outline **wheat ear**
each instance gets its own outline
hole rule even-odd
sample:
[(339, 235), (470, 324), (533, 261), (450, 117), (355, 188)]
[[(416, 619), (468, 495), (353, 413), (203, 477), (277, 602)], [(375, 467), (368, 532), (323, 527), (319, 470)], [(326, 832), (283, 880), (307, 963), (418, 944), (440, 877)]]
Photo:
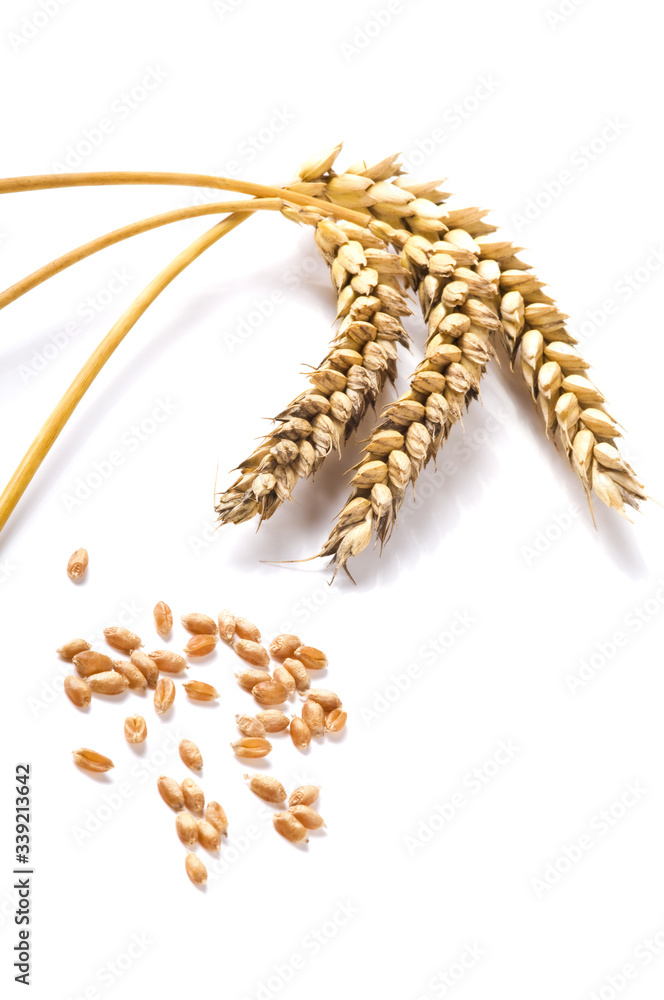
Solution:
[(432, 459), (469, 402), (478, 396), (481, 377), (493, 352), (490, 337), (500, 324), (497, 310), (500, 270), (493, 262), (482, 262), (465, 269), (465, 281), (456, 278), (451, 261), (448, 276), (439, 275), (440, 300), (431, 311), (425, 359), (411, 377), (409, 390), (385, 409), (381, 420), (369, 438), (363, 458), (351, 482), (353, 490), (320, 554), (333, 557), (336, 571), (340, 568), (347, 570), (347, 561), (361, 552), (374, 536), (383, 545), (390, 536), (409, 484), (414, 484), (423, 467)]
[(399, 257), (386, 251), (382, 240), (367, 229), (347, 223), (336, 224), (328, 220), (320, 220), (315, 231), (315, 243), (330, 266), (332, 280), (337, 293), (337, 332), (328, 354), (309, 376), (311, 388), (299, 395), (277, 416), (269, 434), (240, 466), (241, 476), (219, 499), (216, 510), (222, 523), (238, 523), (259, 515), (261, 520), (268, 519), (285, 500), (289, 500), (298, 481), (313, 474), (332, 450), (338, 450), (360, 422), (368, 406), (373, 405), (386, 380), (394, 381), (396, 374), (396, 345), (409, 343), (400, 318), (410, 312), (398, 281), (404, 274)]
[(589, 365), (575, 348), (577, 342), (566, 327), (567, 316), (559, 310), (553, 299), (542, 291), (545, 286), (525, 263), (516, 256), (517, 249), (509, 242), (485, 235), (477, 239), (482, 260), (495, 260), (501, 267), (501, 338), (513, 368), (518, 358), (521, 372), (533, 399), (543, 415), (546, 433), (560, 443), (586, 493), (592, 513), (592, 492), (607, 506), (626, 516), (626, 505), (635, 508), (647, 497), (633, 470), (620, 454), (615, 442), (621, 433), (614, 419), (606, 410), (604, 396), (587, 376)]

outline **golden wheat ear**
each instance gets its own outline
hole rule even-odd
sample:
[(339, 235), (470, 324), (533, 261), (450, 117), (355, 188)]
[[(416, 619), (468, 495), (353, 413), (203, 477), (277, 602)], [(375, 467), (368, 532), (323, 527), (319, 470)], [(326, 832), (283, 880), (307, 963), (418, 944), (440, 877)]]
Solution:
[(500, 284), (502, 295), (500, 306), (502, 342), (514, 365), (518, 359), (521, 374), (543, 418), (546, 433), (560, 443), (587, 495), (592, 514), (591, 494), (595, 495), (605, 504), (626, 517), (626, 507), (636, 508), (647, 496), (634, 471), (620, 454), (615, 440), (622, 435), (616, 421), (607, 411), (605, 397), (588, 376), (589, 365), (576, 348), (576, 341), (567, 328), (567, 316), (559, 310), (553, 299), (542, 292), (543, 285), (528, 267), (511, 253), (515, 249), (486, 236), (478, 239), (483, 259), (496, 259), (501, 266)]
[(339, 450), (361, 421), (368, 407), (373, 405), (387, 381), (395, 382), (397, 345), (409, 342), (400, 318), (410, 312), (400, 281), (406, 275), (398, 256), (387, 252), (381, 239), (362, 227), (322, 220), (316, 226), (316, 243), (329, 265), (337, 296), (337, 331), (328, 354), (309, 376), (310, 388), (298, 396), (278, 415), (269, 433), (247, 459), (239, 465), (241, 476), (219, 499), (216, 510), (222, 523), (238, 523), (258, 515), (261, 522), (271, 517), (283, 502), (289, 500), (297, 483), (315, 473), (330, 453)]

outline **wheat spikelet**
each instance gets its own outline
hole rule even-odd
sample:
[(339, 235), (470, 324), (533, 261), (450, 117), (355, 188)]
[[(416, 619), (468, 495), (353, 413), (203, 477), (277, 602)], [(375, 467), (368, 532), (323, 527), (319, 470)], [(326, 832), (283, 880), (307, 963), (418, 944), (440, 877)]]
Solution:
[(315, 234), (316, 244), (329, 265), (337, 296), (339, 325), (329, 353), (310, 375), (311, 388), (297, 397), (278, 416), (272, 429), (259, 446), (240, 466), (241, 476), (221, 497), (216, 509), (222, 523), (237, 523), (258, 515), (261, 521), (270, 517), (283, 501), (290, 499), (297, 481), (314, 473), (332, 450), (338, 450), (360, 422), (368, 406), (374, 404), (387, 379), (393, 382), (396, 376), (396, 343), (407, 344), (408, 339), (400, 318), (410, 312), (398, 280), (405, 275), (399, 257), (386, 251), (382, 240), (367, 229), (348, 223), (341, 226), (323, 218), (317, 223)]

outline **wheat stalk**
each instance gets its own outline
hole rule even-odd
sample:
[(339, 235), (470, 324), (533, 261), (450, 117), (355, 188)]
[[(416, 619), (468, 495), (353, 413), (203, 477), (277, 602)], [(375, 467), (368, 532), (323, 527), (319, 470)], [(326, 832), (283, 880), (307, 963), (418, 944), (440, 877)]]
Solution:
[(239, 523), (258, 515), (261, 521), (270, 518), (283, 501), (289, 500), (298, 481), (315, 473), (329, 454), (340, 447), (359, 424), (368, 406), (374, 404), (387, 379), (393, 382), (396, 376), (396, 345), (409, 343), (400, 318), (410, 312), (399, 284), (399, 277), (405, 274), (398, 256), (386, 252), (383, 241), (369, 230), (347, 223), (336, 224), (328, 220), (320, 220), (315, 231), (316, 244), (329, 265), (337, 296), (338, 329), (328, 354), (308, 377), (312, 387), (300, 394), (277, 416), (269, 433), (247, 459), (239, 465), (241, 476), (219, 499), (216, 510), (222, 523)]
[(145, 288), (117, 321), (81, 369), (40, 430), (0, 496), (0, 531), (3, 527), (55, 441), (91, 383), (99, 373), (108, 359), (140, 317), (157, 297), (178, 275), (207, 249), (246, 219), (246, 214), (237, 213), (222, 220), (192, 243), (166, 266)]

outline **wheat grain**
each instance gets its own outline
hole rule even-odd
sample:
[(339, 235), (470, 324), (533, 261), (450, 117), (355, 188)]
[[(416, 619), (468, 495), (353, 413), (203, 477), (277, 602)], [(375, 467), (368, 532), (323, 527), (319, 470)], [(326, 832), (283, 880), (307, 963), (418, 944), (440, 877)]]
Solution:
[(290, 727), (290, 733), (292, 741), (295, 747), (300, 750), (306, 750), (310, 743), (312, 734), (306, 722), (298, 716), (294, 716), (291, 720)]
[(156, 630), (160, 636), (166, 638), (171, 632), (173, 624), (173, 618), (171, 609), (165, 602), (161, 601), (154, 606), (153, 614)]
[(223, 836), (227, 836), (228, 826), (228, 819), (225, 811), (221, 805), (213, 800), (207, 803), (205, 811), (205, 819)]
[(219, 851), (221, 844), (221, 834), (207, 819), (199, 819), (197, 824), (198, 830), (198, 842), (206, 849), (212, 851)]
[(202, 657), (208, 655), (213, 652), (216, 646), (217, 636), (211, 634), (206, 633), (202, 634), (194, 634), (187, 642), (183, 650), (186, 655), (190, 657)]
[(267, 733), (273, 733), (282, 732), (289, 727), (288, 717), (281, 711), (277, 709), (269, 709), (264, 711), (257, 713), (256, 719), (262, 724)]
[(183, 684), (183, 687), (188, 697), (194, 701), (209, 702), (215, 700), (220, 697), (215, 687), (207, 683), (199, 681), (191, 681)]
[(123, 627), (119, 627), (111, 626), (103, 630), (104, 635), (108, 644), (118, 650), (129, 653), (133, 650), (138, 648), (142, 645), (142, 641), (138, 635)]
[(161, 775), (157, 781), (157, 788), (164, 802), (176, 811), (180, 811), (184, 809), (185, 804), (183, 792), (180, 786), (175, 779)]
[(218, 634), (218, 630), (217, 625), (214, 620), (205, 614), (197, 613), (189, 613), (181, 616), (181, 621), (186, 630), (194, 634), (207, 634), (215, 636)]
[(198, 824), (195, 818), (189, 812), (181, 811), (176, 815), (176, 832), (181, 842), (186, 846), (192, 846), (198, 841)]
[(187, 874), (192, 883), (196, 885), (204, 885), (207, 881), (207, 870), (202, 860), (195, 853), (188, 853), (185, 859), (185, 866)]
[(134, 666), (138, 668), (145, 678), (149, 688), (155, 689), (159, 678), (159, 668), (153, 659), (145, 653), (139, 650), (133, 650), (130, 655), (130, 661)]
[(64, 690), (70, 700), (76, 707), (85, 708), (90, 704), (91, 698), (91, 689), (88, 683), (82, 678), (75, 675), (67, 675), (64, 680)]
[(77, 654), (91, 650), (91, 644), (84, 639), (76, 638), (65, 643), (60, 647), (56, 651), (63, 660), (72, 661)]
[(126, 741), (132, 744), (139, 744), (145, 741), (147, 737), (147, 728), (145, 720), (142, 716), (138, 715), (126, 717), (124, 724), (124, 733)]
[(276, 812), (273, 817), (273, 824), (276, 831), (287, 840), (292, 843), (307, 842), (307, 830), (299, 820), (290, 812)]
[(302, 785), (295, 789), (288, 799), (290, 807), (300, 805), (311, 806), (319, 798), (320, 790), (318, 786), (310, 785)]
[(114, 660), (114, 670), (124, 676), (130, 689), (138, 691), (144, 691), (147, 687), (147, 679), (143, 672), (132, 662)]
[(307, 700), (302, 707), (302, 719), (310, 731), (311, 735), (314, 739), (318, 739), (324, 736), (325, 732), (325, 713), (323, 707), (315, 701)]
[(181, 759), (186, 766), (194, 770), (200, 770), (203, 766), (203, 758), (200, 750), (197, 745), (190, 740), (186, 739), (182, 739), (179, 744), (178, 750)]
[(329, 732), (335, 733), (339, 732), (345, 727), (347, 719), (347, 713), (341, 708), (337, 708), (327, 713), (325, 717), (325, 729)]
[(108, 695), (118, 695), (124, 693), (129, 686), (129, 682), (124, 675), (114, 669), (93, 674), (87, 678), (87, 682), (94, 693)]
[(321, 815), (315, 810), (308, 805), (300, 804), (289, 806), (289, 812), (308, 830), (316, 830), (326, 825)]
[(112, 769), (114, 765), (111, 759), (95, 751), (85, 748), (80, 748), (72, 752), (74, 761), (81, 769), (97, 773), (102, 773)]
[(231, 743), (231, 746), (237, 756), (249, 758), (260, 758), (265, 756), (271, 752), (272, 746), (268, 740), (261, 738), (244, 737)]
[(244, 777), (247, 782), (250, 789), (257, 795), (265, 801), (278, 804), (286, 800), (286, 792), (281, 782), (277, 779), (268, 775), (251, 775), (245, 774)]
[(184, 805), (193, 813), (202, 813), (205, 803), (205, 798), (202, 790), (192, 778), (188, 777), (180, 783), (180, 788), (183, 798)]
[(170, 677), (163, 677), (158, 680), (155, 688), (154, 699), (154, 704), (157, 714), (161, 715), (167, 712), (173, 704), (176, 692), (175, 684)]
[(243, 714), (238, 714), (236, 717), (236, 723), (241, 733), (245, 736), (259, 738), (264, 738), (266, 734), (266, 729), (262, 722), (257, 718)]
[(83, 578), (87, 570), (89, 560), (88, 551), (84, 548), (78, 548), (70, 557), (67, 566), (67, 573), (70, 579), (75, 582)]
[(278, 661), (282, 661), (294, 655), (295, 651), (301, 644), (299, 637), (292, 634), (280, 634), (272, 640), (269, 646), (269, 651), (272, 657)]

